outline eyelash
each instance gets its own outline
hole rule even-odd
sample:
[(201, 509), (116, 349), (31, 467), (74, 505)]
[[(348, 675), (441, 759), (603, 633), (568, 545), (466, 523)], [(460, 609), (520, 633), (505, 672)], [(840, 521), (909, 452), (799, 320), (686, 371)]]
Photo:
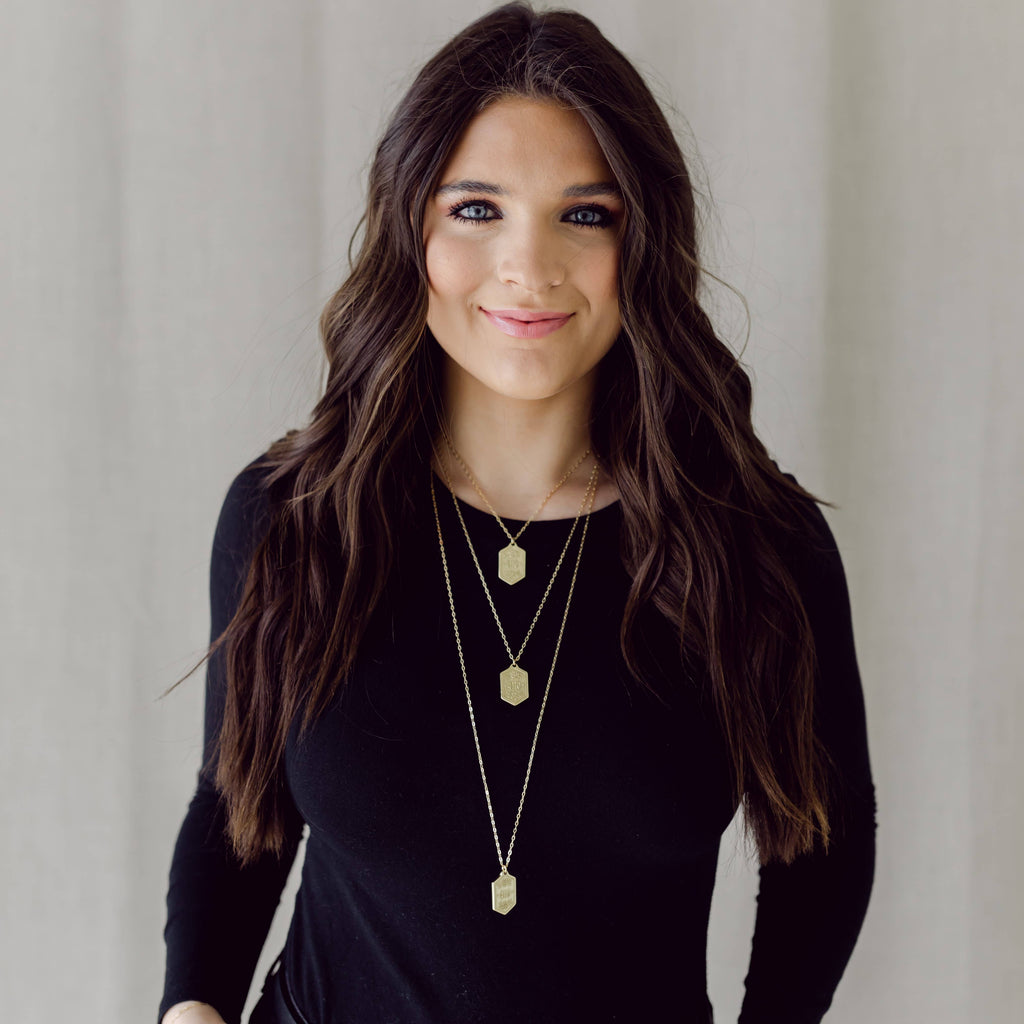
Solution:
[[(572, 221), (573, 226), (589, 229), (605, 229), (614, 226), (614, 216), (611, 210), (599, 204), (589, 204), (575, 207), (567, 213), (571, 214), (583, 211), (592, 211), (603, 216), (604, 222), (591, 223)], [(481, 200), (461, 201), (449, 207), (447, 215), (458, 223), (487, 224), (498, 218), (470, 218), (459, 215), (459, 211), (467, 207), (478, 206), (494, 211), (494, 207), (491, 203)]]

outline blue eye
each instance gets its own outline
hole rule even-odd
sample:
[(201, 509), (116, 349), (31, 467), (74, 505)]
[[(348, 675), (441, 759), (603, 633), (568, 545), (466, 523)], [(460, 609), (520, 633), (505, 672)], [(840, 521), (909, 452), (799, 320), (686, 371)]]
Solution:
[(453, 206), (449, 210), (449, 216), (458, 221), (487, 222), (495, 218), (486, 218), (483, 216), (466, 216), (460, 211), (471, 210), (485, 211), (490, 208), (490, 204), (475, 202), (464, 202)]
[(457, 220), (473, 220), (485, 223), (489, 220), (494, 220), (494, 217), (485, 217), (481, 214), (468, 217), (461, 211), (468, 210), (479, 210), (485, 213), (490, 207), (490, 203), (459, 203), (449, 211), (449, 216), (453, 217)]
[[(457, 203), (450, 207), (447, 216), (458, 222), (464, 223), (487, 224), (501, 217), (485, 215), (489, 211), (496, 212), (492, 204), (485, 201), (474, 200)], [(584, 206), (576, 207), (566, 213), (566, 217), (572, 217), (578, 214), (583, 215), (584, 219), (574, 219), (567, 222), (582, 228), (611, 228), (614, 224), (614, 216), (609, 209), (597, 203)], [(478, 211), (472, 215), (466, 215), (466, 211)]]
[(575, 220), (571, 223), (578, 224), (582, 227), (611, 227), (612, 221), (611, 211), (602, 206), (579, 206), (569, 211), (570, 215), (574, 213), (581, 213), (587, 216), (588, 220)]

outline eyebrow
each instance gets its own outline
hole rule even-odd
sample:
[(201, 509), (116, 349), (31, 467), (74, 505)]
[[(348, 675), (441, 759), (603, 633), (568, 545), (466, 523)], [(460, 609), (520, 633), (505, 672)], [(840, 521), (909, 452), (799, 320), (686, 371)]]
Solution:
[[(501, 196), (509, 195), (508, 190), (499, 185), (483, 181), (466, 179), (439, 186), (435, 192), (435, 196), (439, 196), (463, 192), (475, 192)], [(578, 184), (567, 187), (562, 194), (564, 198), (590, 197), (610, 195), (622, 198), (622, 191), (615, 182), (598, 182), (589, 184)]]

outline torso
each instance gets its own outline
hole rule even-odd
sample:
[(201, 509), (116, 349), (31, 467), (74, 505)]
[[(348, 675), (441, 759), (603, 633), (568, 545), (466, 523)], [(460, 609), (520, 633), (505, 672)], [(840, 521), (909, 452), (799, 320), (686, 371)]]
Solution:
[[(288, 783), (310, 830), (303, 880), (285, 960), (300, 1004), (312, 1020), (430, 1022), (445, 1020), (532, 1021), (667, 1019), (705, 1019), (704, 946), (719, 839), (734, 814), (724, 742), (711, 715), (674, 661), (672, 632), (654, 622), (640, 638), (653, 670), (648, 679), (668, 697), (665, 706), (626, 678), (616, 629), (630, 580), (618, 561), (616, 491), (606, 486), (590, 522), (510, 869), (519, 881), (519, 902), (506, 918), (491, 911), (490, 884), (499, 871), (471, 731), (428, 487), (421, 492), (415, 539), (405, 547), (400, 578), (378, 611), (349, 688), (301, 743), (289, 742)], [(497, 676), (508, 661), (447, 490), (435, 480), (435, 491), (480, 740), (501, 841), (506, 849), (578, 547), (574, 539), (522, 659), (530, 674), (529, 699), (514, 707), (499, 700)], [(495, 581), (493, 563), (504, 540), (490, 513), (463, 503), (462, 513), (511, 643), (519, 647), (571, 524), (536, 520), (521, 536), (530, 563), (527, 578), (511, 588)], [(671, 922), (673, 943), (662, 941)]]

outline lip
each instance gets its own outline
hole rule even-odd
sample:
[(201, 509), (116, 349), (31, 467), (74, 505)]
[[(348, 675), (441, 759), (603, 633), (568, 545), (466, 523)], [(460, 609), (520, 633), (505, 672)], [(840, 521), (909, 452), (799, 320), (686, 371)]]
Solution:
[(545, 311), (534, 311), (522, 309), (511, 309), (489, 310), (481, 307), (481, 311), (499, 330), (508, 335), (520, 338), (537, 338), (542, 337), (564, 326), (574, 314)]
[(564, 313), (560, 311), (535, 311), (523, 308), (483, 310), (488, 312), (499, 318), (508, 319), (513, 319), (525, 322), (554, 319), (563, 319), (573, 315), (569, 313)]

